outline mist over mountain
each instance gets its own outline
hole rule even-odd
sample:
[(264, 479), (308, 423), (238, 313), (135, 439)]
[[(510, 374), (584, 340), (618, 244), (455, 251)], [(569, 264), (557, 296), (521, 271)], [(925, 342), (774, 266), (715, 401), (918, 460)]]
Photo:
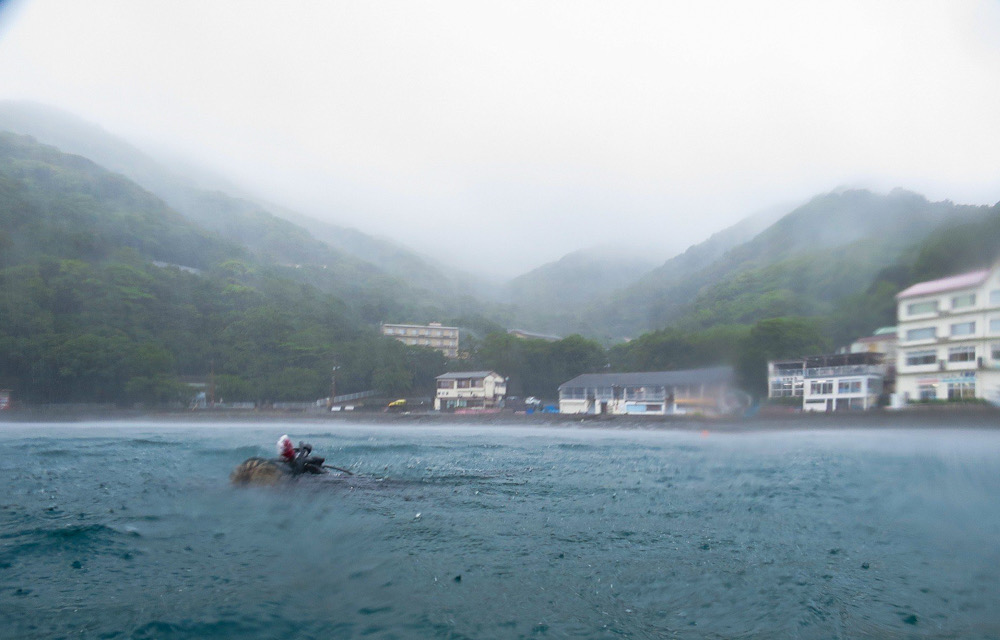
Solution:
[[(756, 234), (753, 221), (719, 234), (646, 275), (632, 285), (613, 293), (606, 304), (594, 305), (584, 316), (594, 327), (601, 327), (613, 336), (630, 336), (666, 326), (707, 327), (720, 324), (743, 324), (770, 317), (819, 314), (829, 311), (834, 300), (863, 291), (878, 271), (893, 263), (907, 248), (922, 240), (939, 225), (948, 222), (958, 223), (981, 211), (983, 207), (961, 206), (947, 201), (934, 203), (915, 193), (898, 190), (884, 196), (866, 190), (847, 190), (817, 196)], [(742, 243), (733, 242), (742, 234), (753, 236)]]
[(507, 282), (500, 291), (501, 299), (510, 304), (514, 323), (519, 327), (538, 332), (565, 335), (573, 333), (591, 334), (593, 329), (579, 322), (579, 312), (614, 290), (627, 286), (658, 264), (643, 252), (630, 252), (628, 247), (606, 245), (573, 252), (556, 261), (532, 270)]
[(405, 282), (442, 306), (449, 307), (449, 301), (467, 296), (473, 279), (458, 271), (433, 263), (394, 241), (374, 237), (354, 229), (316, 220), (283, 207), (259, 202), (247, 196), (246, 191), (219, 175), (174, 158), (164, 163), (99, 127), (54, 107), (27, 102), (0, 101), (0, 129), (33, 136), (41, 142), (53, 145), (64, 151), (89, 158), (101, 166), (128, 177), (161, 198), (170, 206), (205, 228), (216, 232), (254, 250), (267, 258), (281, 263), (320, 266), (335, 263), (353, 271), (385, 274)]

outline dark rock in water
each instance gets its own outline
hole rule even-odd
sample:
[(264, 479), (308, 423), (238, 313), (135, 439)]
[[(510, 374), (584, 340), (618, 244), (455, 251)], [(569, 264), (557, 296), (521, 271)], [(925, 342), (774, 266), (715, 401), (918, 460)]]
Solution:
[(239, 465), (230, 475), (231, 484), (242, 485), (272, 486), (287, 480), (291, 475), (285, 466), (272, 460), (254, 457), (248, 459)]

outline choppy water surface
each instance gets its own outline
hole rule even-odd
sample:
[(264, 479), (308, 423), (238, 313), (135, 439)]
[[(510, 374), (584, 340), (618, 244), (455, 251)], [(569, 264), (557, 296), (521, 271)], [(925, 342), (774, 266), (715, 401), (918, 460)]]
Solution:
[[(0, 635), (4, 638), (703, 638), (1000, 638), (1000, 432), (979, 430), (870, 430), (762, 432), (736, 434), (493, 427), (398, 427), (312, 423), (214, 426), (136, 424), (0, 425)], [(274, 441), (285, 432), (360, 475), (347, 483), (313, 478), (279, 490), (231, 488), (226, 478), (234, 466), (251, 455), (271, 456)]]

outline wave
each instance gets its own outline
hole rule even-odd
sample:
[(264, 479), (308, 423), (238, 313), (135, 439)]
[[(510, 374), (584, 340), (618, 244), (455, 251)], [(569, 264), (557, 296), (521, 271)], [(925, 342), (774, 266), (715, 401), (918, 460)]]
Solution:
[(21, 559), (25, 556), (54, 553), (70, 553), (75, 552), (98, 553), (106, 551), (118, 551), (129, 545), (129, 540), (140, 536), (137, 531), (131, 530), (121, 531), (103, 524), (80, 524), (57, 527), (38, 527), (0, 534), (0, 540), (5, 541), (4, 549), (0, 554), (0, 560), (12, 560)]

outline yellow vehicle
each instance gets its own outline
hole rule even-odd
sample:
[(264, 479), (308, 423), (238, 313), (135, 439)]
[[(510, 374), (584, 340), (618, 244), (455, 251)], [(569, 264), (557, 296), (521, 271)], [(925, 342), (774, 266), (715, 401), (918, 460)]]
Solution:
[(400, 412), (406, 410), (406, 399), (398, 399), (391, 402), (387, 405), (386, 411), (391, 412)]

